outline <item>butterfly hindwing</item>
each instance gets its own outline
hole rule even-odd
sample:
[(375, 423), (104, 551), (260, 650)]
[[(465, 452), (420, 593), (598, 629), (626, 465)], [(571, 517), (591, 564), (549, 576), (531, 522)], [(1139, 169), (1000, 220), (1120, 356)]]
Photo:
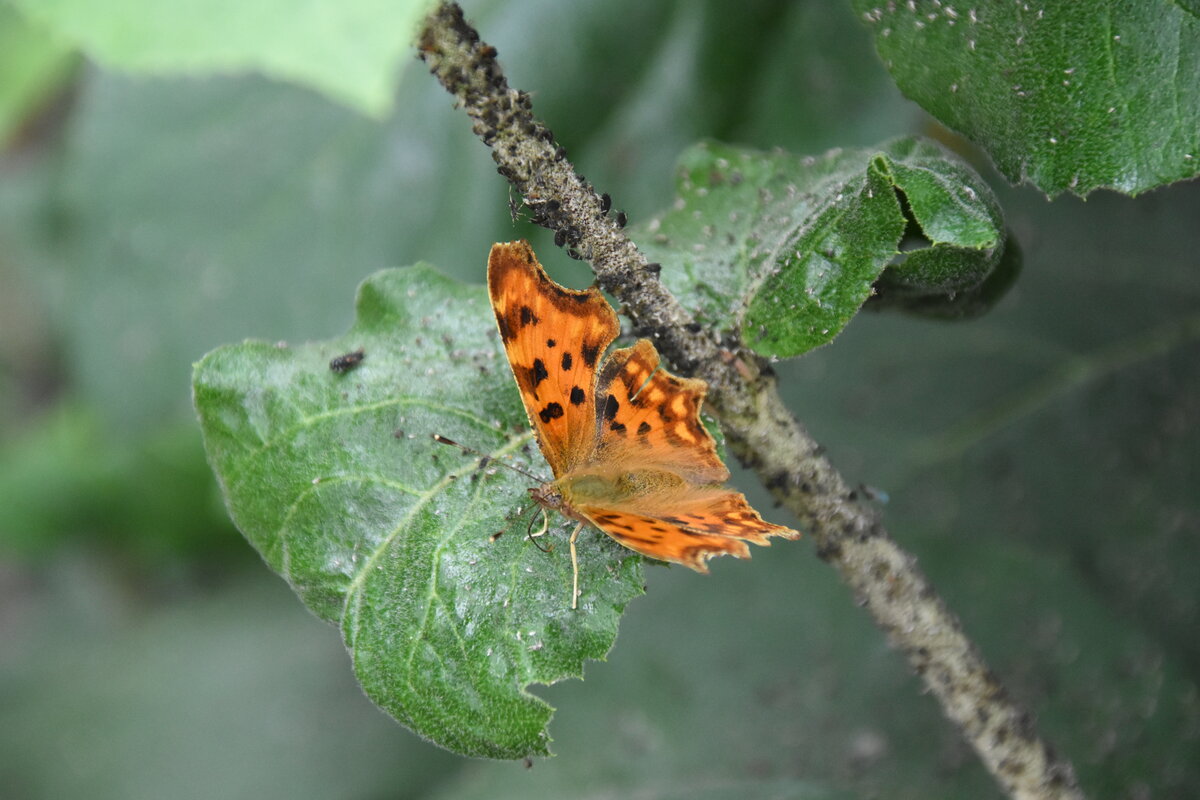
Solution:
[(730, 475), (718, 456), (714, 440), (700, 420), (699, 411), (707, 388), (703, 380), (678, 378), (660, 366), (657, 351), (649, 340), (641, 339), (632, 347), (614, 351), (604, 365), (597, 382), (597, 408), (601, 457), (624, 452), (639, 460), (672, 464), (693, 483), (722, 483)]
[(795, 531), (766, 522), (748, 504), (742, 494), (727, 490), (698, 491), (692, 501), (685, 500), (651, 512), (618, 508), (583, 507), (578, 509), (594, 525), (626, 547), (653, 558), (681, 564), (703, 573), (708, 572), (706, 561), (716, 555), (730, 555), (740, 558), (750, 558), (746, 542), (769, 546), (769, 537), (776, 536), (793, 539), (799, 536)]
[(598, 362), (619, 331), (619, 324), (614, 311), (597, 289), (574, 291), (560, 286), (547, 276), (527, 242), (521, 241), (494, 245), (488, 260), (488, 287), (499, 331), (528, 416), (543, 453), (557, 478), (589, 457), (596, 448), (596, 375)]

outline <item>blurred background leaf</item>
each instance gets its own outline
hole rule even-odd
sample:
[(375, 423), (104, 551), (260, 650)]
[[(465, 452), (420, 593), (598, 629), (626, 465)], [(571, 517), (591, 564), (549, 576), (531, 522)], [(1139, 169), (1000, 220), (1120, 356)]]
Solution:
[(47, 95), (53, 94), (62, 84), (76, 61), (72, 47), (45, 27), (26, 19), (6, 3), (0, 1), (0, 146), (7, 145), (17, 134), (20, 127)]
[[(422, 69), (407, 70), (394, 93), (394, 114), (375, 122), (307, 89), (252, 75), (133, 77), (95, 63), (43, 85), (0, 164), (0, 724), (0, 782), (17, 797), (210, 795), (216, 773), (219, 793), (330, 796), (513, 796), (601, 793), (639, 788), (667, 797), (1000, 796), (997, 790), (844, 590), (804, 543), (759, 552), (749, 564), (716, 565), (709, 579), (670, 569), (647, 570), (648, 596), (631, 604), (610, 663), (589, 665), (586, 680), (534, 690), (561, 710), (550, 726), (558, 758), (524, 767), (458, 760), (389, 722), (359, 694), (336, 630), (311, 618), (231, 528), (205, 467), (188, 397), (189, 365), (215, 346), (247, 337), (297, 342), (335, 337), (350, 325), (354, 286), (379, 268), (428, 260), (466, 281), (481, 282), (489, 244), (528, 235), (556, 277), (580, 288), (593, 280), (584, 266), (556, 256), (547, 236), (509, 218), (508, 192), (466, 122)], [(846, 475), (885, 496), (888, 526), (924, 563), (1002, 676), (1040, 716), (1044, 732), (1070, 755), (1094, 796), (1191, 796), (1200, 793), (1196, 687), (1200, 516), (1193, 479), (1200, 454), (1200, 350), (1195, 333), (1200, 186), (1180, 183), (1133, 200), (1100, 193), (1086, 203), (1013, 188), (981, 164), (1025, 259), (1020, 279), (987, 317), (957, 325), (894, 315), (860, 315), (833, 344), (778, 369), (790, 403)], [(897, 91), (872, 52), (871, 33), (849, 7), (837, 3), (558, 2), (467, 3), (466, 9), (583, 172), (637, 223), (671, 204), (674, 163), (685, 147), (703, 138), (809, 154), (942, 130)]]
[(149, 75), (254, 71), (316, 89), (369, 115), (382, 116), (389, 112), (394, 80), (400, 64), (406, 62), (419, 20), (430, 3), (425, 0), (346, 0), (336, 3), (259, 0), (251, 4), (232, 0), (175, 0), (165, 3), (148, 0), (116, 0), (100, 5), (82, 0), (8, 0), (25, 14), (31, 22), (51, 32), (58, 41), (69, 42), (106, 67)]

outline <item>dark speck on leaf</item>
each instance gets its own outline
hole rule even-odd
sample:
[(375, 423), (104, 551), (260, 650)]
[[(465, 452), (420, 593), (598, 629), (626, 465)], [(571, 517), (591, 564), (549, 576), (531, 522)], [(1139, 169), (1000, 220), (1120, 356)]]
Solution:
[(365, 359), (365, 351), (361, 349), (335, 357), (330, 361), (329, 366), (330, 370), (339, 374), (347, 372), (357, 367)]

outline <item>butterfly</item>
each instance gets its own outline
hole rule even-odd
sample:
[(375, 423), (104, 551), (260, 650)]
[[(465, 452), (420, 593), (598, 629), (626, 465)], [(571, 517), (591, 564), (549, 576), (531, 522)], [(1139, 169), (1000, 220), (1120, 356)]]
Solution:
[(705, 574), (709, 557), (726, 554), (748, 559), (747, 542), (768, 546), (768, 537), (799, 538), (796, 531), (764, 521), (739, 492), (721, 486), (730, 476), (698, 414), (707, 388), (703, 380), (679, 378), (661, 367), (656, 347), (646, 338), (603, 357), (620, 330), (616, 313), (595, 287), (582, 292), (565, 288), (548, 277), (527, 241), (493, 244), (488, 261), (488, 288), (499, 332), (529, 420), (554, 479), (528, 490), (533, 500), (545, 510), (555, 510), (578, 523), (569, 540), (573, 569), (572, 608), (577, 608), (578, 564), (574, 542), (585, 524), (599, 529), (626, 547), (648, 557), (685, 566)]

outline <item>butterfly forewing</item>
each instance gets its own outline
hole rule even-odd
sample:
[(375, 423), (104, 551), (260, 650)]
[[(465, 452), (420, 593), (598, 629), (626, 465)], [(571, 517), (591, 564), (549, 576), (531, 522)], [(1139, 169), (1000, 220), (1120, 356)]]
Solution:
[(615, 313), (597, 290), (575, 291), (563, 288), (548, 278), (528, 244), (521, 241), (494, 245), (489, 256), (488, 285), (499, 331), (531, 424), (536, 433), (542, 451), (557, 478), (589, 458), (596, 448), (595, 379), (598, 361), (620, 330)]

